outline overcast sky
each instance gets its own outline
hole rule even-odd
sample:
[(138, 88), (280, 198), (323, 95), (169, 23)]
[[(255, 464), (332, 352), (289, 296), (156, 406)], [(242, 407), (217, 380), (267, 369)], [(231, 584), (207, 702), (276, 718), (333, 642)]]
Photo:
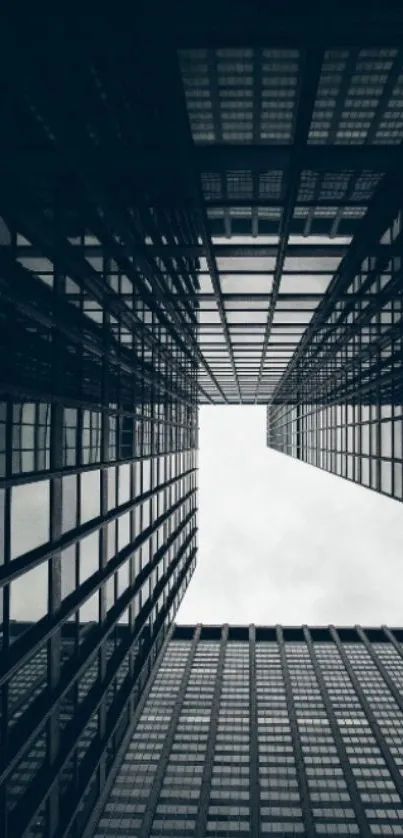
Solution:
[(284, 624), (402, 624), (403, 540), (403, 509), (400, 503), (266, 448), (264, 407), (214, 407), (200, 409), (199, 496), (199, 544), (198, 565), (177, 616), (177, 622)]

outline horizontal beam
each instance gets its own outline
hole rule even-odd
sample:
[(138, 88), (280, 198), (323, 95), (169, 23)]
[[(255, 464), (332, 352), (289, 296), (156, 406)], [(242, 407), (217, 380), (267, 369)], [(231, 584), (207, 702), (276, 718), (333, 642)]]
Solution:
[[(359, 170), (364, 169), (384, 172), (395, 166), (401, 160), (402, 152), (398, 145), (387, 146), (379, 145), (374, 146), (334, 145), (308, 145), (301, 153), (301, 168), (317, 171), (331, 171), (349, 169)], [(285, 145), (280, 146), (259, 144), (253, 145), (222, 145), (213, 144), (196, 147), (195, 156), (200, 170), (206, 172), (218, 172), (240, 170), (267, 171), (273, 169), (284, 169), (288, 166), (293, 147)]]
[[(284, 200), (281, 198), (269, 198), (253, 197), (242, 199), (236, 197), (219, 199), (210, 199), (205, 195), (205, 204), (208, 209), (219, 208), (227, 208), (231, 209), (232, 207), (250, 209), (251, 207), (280, 209), (284, 207)], [(316, 209), (315, 218), (320, 217), (320, 213), (321, 209), (331, 207), (337, 208), (356, 207), (366, 208), (368, 205), (368, 199), (359, 199), (330, 197), (310, 200), (298, 200), (295, 207), (304, 208), (312, 208)], [(271, 220), (269, 219), (260, 219), (263, 220)]]
[[(223, 294), (223, 299), (225, 303), (230, 302), (244, 302), (247, 308), (247, 303), (251, 301), (255, 302), (260, 301), (267, 304), (268, 299), (272, 293), (259, 293), (247, 292), (247, 285), (244, 293), (227, 293)], [(277, 296), (277, 301), (290, 303), (296, 301), (318, 302), (323, 298), (324, 293), (302, 293), (284, 294), (279, 293)], [(215, 295), (212, 293), (207, 293), (197, 292), (196, 298), (200, 302), (211, 302), (215, 301)], [(347, 300), (352, 299), (350, 294), (344, 294), (338, 299)], [(374, 299), (376, 295), (372, 295)], [(368, 299), (368, 294), (365, 298)]]
[[(279, 245), (249, 244), (229, 244), (221, 245), (213, 244), (215, 258), (236, 257), (276, 257)], [(286, 257), (298, 257), (302, 258), (311, 257), (321, 258), (326, 257), (343, 257), (347, 251), (347, 245), (333, 244), (310, 244), (308, 238), (306, 244), (292, 244), (287, 246)], [(148, 246), (146, 249), (151, 257), (169, 258), (178, 257), (199, 257), (204, 255), (203, 245), (177, 246), (166, 245), (161, 247)], [(371, 255), (377, 256), (386, 251), (387, 245), (371, 247)]]
[[(318, 277), (322, 276), (331, 277), (333, 273), (328, 269), (320, 269), (320, 263), (316, 268), (305, 269), (299, 267), (297, 272), (295, 268), (289, 269), (283, 269), (282, 276), (294, 276), (298, 275), (298, 277), (309, 276), (313, 276)], [(253, 263), (247, 270), (231, 269), (220, 270), (220, 277), (233, 276), (245, 276), (246, 273), (249, 276), (268, 276), (272, 273), (266, 269), (257, 269)], [(208, 276), (208, 271), (200, 269), (198, 272), (199, 277), (203, 277)]]
[[(293, 145), (251, 144), (235, 145), (213, 143), (194, 147), (193, 151), (195, 163), (201, 172), (244, 170), (263, 171), (288, 168)], [(301, 155), (302, 168), (318, 171), (353, 169), (358, 170), (364, 169), (386, 171), (398, 164), (401, 157), (401, 148), (397, 145), (308, 145)], [(162, 144), (160, 149), (143, 150), (127, 153), (118, 146), (86, 156), (82, 149), (76, 149), (86, 170), (92, 173), (101, 172), (104, 178), (114, 178), (132, 174), (137, 176), (155, 174), (172, 171), (181, 170), (183, 165), (180, 155), (167, 150)], [(4, 150), (0, 157), (0, 176), (15, 173), (20, 178), (24, 176), (67, 177), (72, 171), (72, 165), (60, 153), (50, 150)], [(161, 192), (161, 184), (156, 194)]]
[[(215, 257), (276, 257), (278, 244), (217, 244), (213, 243), (213, 250)], [(308, 237), (305, 244), (292, 244), (287, 246), (287, 255), (294, 257), (342, 257), (346, 252), (348, 246), (337, 243), (317, 244), (310, 244)], [(170, 245), (154, 246), (150, 245), (143, 247), (147, 257), (172, 258), (196, 258), (204, 256), (204, 246), (200, 245)], [(105, 251), (101, 245), (75, 245), (81, 256), (96, 257), (101, 257)], [(20, 245), (17, 249), (17, 257), (41, 257), (40, 251), (29, 246)], [(377, 252), (381, 249), (378, 245)]]

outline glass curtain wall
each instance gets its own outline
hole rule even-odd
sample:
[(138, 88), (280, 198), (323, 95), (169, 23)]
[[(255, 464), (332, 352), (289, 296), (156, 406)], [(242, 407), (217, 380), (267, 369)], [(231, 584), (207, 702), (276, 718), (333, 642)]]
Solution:
[(356, 835), (403, 835), (403, 795), (402, 700), (400, 691), (403, 681), (403, 629), (249, 627), (176, 626), (152, 686), (139, 709), (136, 725), (105, 803), (96, 814), (95, 838), (114, 836), (142, 838), (210, 836), (279, 836)]

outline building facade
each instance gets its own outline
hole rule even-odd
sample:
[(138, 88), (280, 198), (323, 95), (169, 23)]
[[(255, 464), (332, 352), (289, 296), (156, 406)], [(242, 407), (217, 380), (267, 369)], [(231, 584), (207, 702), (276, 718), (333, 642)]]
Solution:
[(140, 838), (208, 836), (279, 836), (358, 835), (403, 835), (403, 629), (319, 628), (176, 626), (160, 663), (138, 709), (135, 724), (122, 748), (120, 767), (105, 792), (106, 800), (92, 818), (98, 823), (84, 834), (98, 838)]
[[(186, 276), (172, 277), (133, 262), (128, 242), (131, 235), (145, 239), (147, 220), (126, 222), (126, 241), (110, 230), (104, 208), (109, 198), (99, 196), (97, 208), (85, 201), (77, 185), (61, 194), (49, 184), (23, 183), (17, 204), (11, 181), (4, 189), (1, 255), (0, 538), (1, 690), (0, 835), (81, 835), (83, 813), (96, 798), (113, 763), (118, 742), (128, 724), (147, 675), (194, 570), (196, 558), (197, 422), (197, 319), (193, 291), (198, 283), (190, 260)], [(190, 296), (181, 306), (167, 300), (181, 289)], [(32, 125), (32, 143), (44, 127)]]
[[(321, 303), (277, 387), (267, 411), (267, 444), (273, 448), (399, 500), (403, 500), (403, 440), (402, 345), (403, 326), (402, 315), (402, 229), (401, 188), (398, 180), (389, 182), (387, 193), (378, 197), (383, 209), (378, 218), (369, 213), (362, 228), (361, 251), (350, 269), (335, 276), (325, 300)], [(377, 256), (364, 255), (375, 241), (385, 250)]]
[[(134, 720), (135, 708), (195, 567), (197, 544), (197, 412), (199, 404), (270, 404), (269, 444), (401, 499), (402, 473), (400, 278), (403, 67), (403, 16), (373, 9), (367, 22), (353, 11), (327, 10), (319, 45), (312, 37), (320, 12), (290, 1), (283, 9), (235, 10), (225, 0), (205, 1), (201, 17), (178, 4), (137, 3), (134, 22), (97, 16), (60, 25), (60, 16), (29, 22), (11, 14), (2, 24), (0, 180), (0, 835), (78, 838), (111, 773), (119, 744)], [(197, 820), (199, 834), (207, 817), (205, 807)]]
[[(146, 193), (152, 184), (122, 182), (121, 171), (111, 180), (95, 158), (115, 142), (113, 157), (120, 161), (128, 142), (135, 157), (135, 93), (130, 113), (109, 88), (109, 98), (121, 111), (112, 128), (102, 101), (112, 77), (104, 67), (103, 81), (81, 50), (76, 34), (34, 39), (9, 25), (9, 61), (1, 62), (0, 74), (10, 93), (1, 103), (4, 155), (16, 155), (1, 168), (0, 281), (0, 604), (1, 626), (0, 700), (0, 835), (5, 836), (80, 837), (86, 817), (104, 785), (141, 691), (194, 570), (196, 561), (198, 348), (196, 291), (198, 286), (195, 258), (187, 257), (178, 264), (146, 253), (145, 243), (153, 241), (155, 247), (180, 235), (191, 245), (197, 237), (191, 213), (184, 207), (173, 214), (161, 208), (156, 219)], [(161, 177), (154, 187), (155, 200), (162, 199), (168, 187)], [(149, 142), (146, 114), (137, 150)], [(26, 153), (38, 156), (38, 163), (23, 161)], [(118, 125), (124, 119), (126, 136)], [(93, 50), (100, 45), (94, 34)]]
[[(146, 278), (134, 282), (134, 269), (112, 260), (109, 248), (89, 262), (77, 255), (91, 238), (84, 217), (61, 220), (44, 211), (41, 228), (37, 207), (31, 207), (31, 216), (3, 223), (2, 272), (2, 378), (0, 404), (1, 554), (0, 558), (1, 672), (0, 833), (5, 836), (31, 835), (81, 834), (81, 812), (87, 799), (95, 800), (113, 762), (118, 742), (133, 712), (146, 673), (150, 668), (193, 572), (196, 559), (197, 392), (196, 315), (191, 301), (176, 316), (182, 327), (167, 319), (166, 309), (146, 287)], [(34, 229), (54, 240), (59, 237), (60, 253), (51, 252), (35, 241)], [(65, 641), (65, 633), (73, 632), (71, 642)]]

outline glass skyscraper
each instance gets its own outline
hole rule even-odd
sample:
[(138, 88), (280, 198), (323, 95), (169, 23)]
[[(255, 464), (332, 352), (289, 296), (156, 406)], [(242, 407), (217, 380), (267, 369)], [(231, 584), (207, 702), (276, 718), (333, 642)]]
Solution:
[[(95, 799), (114, 759), (116, 745), (133, 712), (139, 690), (139, 665), (149, 669), (193, 572), (196, 559), (196, 464), (197, 437), (196, 368), (196, 315), (190, 302), (181, 313), (181, 335), (143, 279), (138, 282), (128, 261), (126, 275), (107, 251), (87, 262), (82, 254), (91, 235), (84, 226), (70, 230), (67, 219), (60, 246), (67, 260), (57, 254), (33, 255), (24, 222), (9, 223), (7, 243), (2, 248), (3, 354), (3, 395), (0, 403), (1, 439), (1, 553), (0, 560), (2, 633), (1, 700), (1, 835), (23, 835), (34, 817), (36, 834), (53, 835), (90, 794)], [(54, 242), (63, 223), (55, 219), (52, 209), (43, 212), (43, 223)], [(23, 624), (27, 599), (30, 623)]]
[[(378, 193), (378, 205), (384, 208), (376, 233), (370, 215), (366, 218), (367, 226), (372, 222), (372, 234), (379, 245), (379, 255), (363, 257), (364, 249), (358, 255), (354, 268), (334, 276), (332, 286), (303, 337), (267, 409), (267, 443), (273, 448), (399, 500), (403, 499), (403, 469), (402, 448), (403, 430), (402, 355), (403, 315), (402, 300), (402, 211), (392, 204), (388, 213), (383, 205), (385, 191)], [(390, 198), (400, 193), (400, 182), (389, 182)]]
[[(354, 8), (313, 9), (295, 2), (255, 9), (222, 0), (194, 9), (154, 1), (136, 4), (130, 23), (116, 14), (62, 21), (59, 15), (28, 21), (11, 10), (2, 20), (0, 178), (0, 835), (80, 838), (88, 815), (111, 779), (120, 744), (134, 723), (137, 706), (193, 572), (197, 553), (197, 482), (198, 404), (258, 404), (268, 406), (268, 441), (273, 447), (402, 500), (401, 204), (402, 196), (403, 17), (384, 3), (366, 16)], [(200, 835), (208, 817), (204, 802), (196, 824)]]
[(174, 629), (161, 662), (137, 712), (136, 723), (123, 748), (121, 765), (110, 788), (105, 791), (106, 801), (92, 819), (97, 822), (93, 838), (143, 838), (207, 836), (290, 836), (349, 835), (403, 835), (403, 629), (241, 627), (179, 626)]

